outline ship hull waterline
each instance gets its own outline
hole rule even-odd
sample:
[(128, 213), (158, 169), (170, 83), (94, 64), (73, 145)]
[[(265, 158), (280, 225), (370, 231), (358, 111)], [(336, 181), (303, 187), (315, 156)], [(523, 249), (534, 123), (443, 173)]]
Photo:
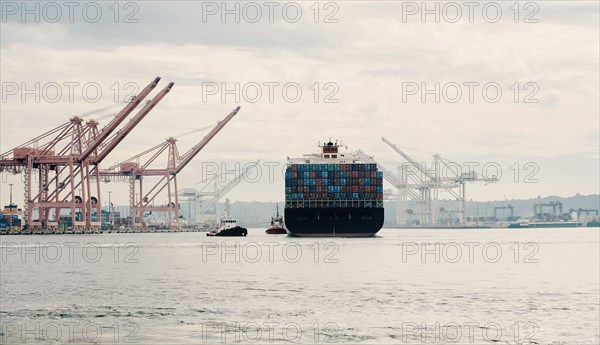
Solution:
[(384, 221), (384, 208), (299, 208), (297, 209), (285, 209), (285, 223), (290, 235), (301, 237), (368, 237), (373, 236), (382, 228)]

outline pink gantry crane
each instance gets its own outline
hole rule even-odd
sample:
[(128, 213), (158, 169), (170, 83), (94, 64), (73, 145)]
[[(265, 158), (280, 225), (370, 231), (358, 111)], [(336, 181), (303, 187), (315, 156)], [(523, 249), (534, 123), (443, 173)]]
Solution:
[[(116, 146), (169, 91), (173, 84), (169, 85), (150, 101), (123, 127), (119, 131), (115, 132), (123, 122), (150, 93), (158, 84), (161, 78), (157, 77), (128, 102), (124, 108), (104, 127), (100, 131), (96, 120), (84, 121), (82, 117), (74, 116), (68, 122), (45, 133), (11, 150), (0, 155), (0, 170), (16, 173), (20, 172), (24, 173), (24, 226), (31, 231), (52, 231), (58, 229), (61, 209), (70, 209), (71, 224), (74, 231), (85, 230), (100, 230), (101, 196), (98, 165)], [(34, 211), (38, 213), (34, 219)]]
[[(129, 178), (130, 188), (129, 197), (132, 222), (131, 227), (135, 230), (146, 229), (147, 225), (144, 219), (144, 213), (150, 211), (159, 211), (166, 212), (169, 230), (179, 227), (179, 217), (177, 176), (182, 170), (217, 134), (238, 112), (241, 107), (238, 106), (214, 127), (204, 138), (188, 151), (181, 156), (176, 145), (177, 140), (171, 136), (162, 143), (111, 167), (100, 172), (100, 177), (107, 180), (125, 177)], [(163, 205), (154, 205), (155, 198), (166, 188), (167, 190), (167, 203)], [(165, 158), (166, 153), (167, 168), (151, 168), (152, 163), (161, 157)], [(147, 190), (144, 184), (144, 177), (159, 177), (158, 181)], [(147, 155), (152, 155), (142, 164), (138, 163), (140, 159)]]

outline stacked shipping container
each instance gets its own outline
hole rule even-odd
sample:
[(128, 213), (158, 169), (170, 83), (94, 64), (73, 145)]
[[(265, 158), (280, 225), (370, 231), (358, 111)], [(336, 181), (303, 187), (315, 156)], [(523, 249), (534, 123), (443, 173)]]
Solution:
[[(311, 201), (315, 200), (324, 201), (338, 200), (355, 201), (374, 201), (383, 199), (383, 173), (377, 170), (377, 164), (361, 163), (351, 164), (291, 164), (287, 167), (285, 177), (285, 193), (286, 201)], [(330, 203), (323, 203), (326, 208)], [(350, 207), (356, 203), (348, 203)], [(364, 207), (364, 202), (359, 204)]]

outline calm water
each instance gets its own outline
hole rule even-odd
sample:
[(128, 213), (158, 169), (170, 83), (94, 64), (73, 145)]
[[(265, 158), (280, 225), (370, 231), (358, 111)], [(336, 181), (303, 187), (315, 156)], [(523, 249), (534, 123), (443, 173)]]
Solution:
[(303, 239), (265, 234), (262, 229), (251, 229), (247, 238), (209, 238), (203, 233), (22, 236), (3, 236), (1, 240), (0, 343), (40, 342), (45, 343), (142, 343), (146, 344), (209, 343), (271, 344), (362, 343), (418, 344), (427, 343), (489, 344), (600, 344), (599, 229), (577, 229), (407, 230), (383, 229), (376, 238)]

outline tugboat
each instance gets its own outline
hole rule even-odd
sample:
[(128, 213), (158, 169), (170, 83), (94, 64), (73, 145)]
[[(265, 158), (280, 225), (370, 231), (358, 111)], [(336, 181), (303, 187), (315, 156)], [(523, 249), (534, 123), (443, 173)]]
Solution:
[(270, 228), (268, 228), (265, 232), (268, 234), (287, 234), (287, 232), (284, 226), (283, 219), (280, 215), (278, 211), (278, 203), (277, 206), (276, 216), (271, 218)]
[(229, 209), (229, 199), (226, 199), (226, 206), (225, 217), (221, 220), (220, 225), (218, 229), (207, 233), (207, 236), (247, 236), (247, 229), (238, 225), (236, 219), (230, 216)]
[(219, 229), (208, 232), (206, 236), (247, 236), (247, 229), (238, 225), (237, 224), (237, 220), (230, 217), (222, 218)]

